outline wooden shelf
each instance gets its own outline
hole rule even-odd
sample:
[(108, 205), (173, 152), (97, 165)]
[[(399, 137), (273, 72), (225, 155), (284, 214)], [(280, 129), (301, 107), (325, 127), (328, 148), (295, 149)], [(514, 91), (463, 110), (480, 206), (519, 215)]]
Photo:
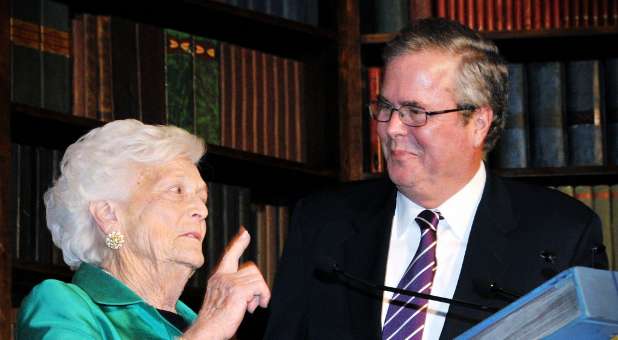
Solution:
[[(618, 26), (609, 26), (605, 27), (559, 30), (517, 31), (507, 31), (485, 32), (483, 36), (494, 41), (497, 45), (502, 55), (507, 57), (510, 62), (548, 61), (552, 60), (577, 59), (601, 59), (605, 57), (618, 56)], [(395, 37), (396, 33), (381, 33), (377, 34), (366, 34), (361, 37), (363, 58), (365, 65), (382, 65), (381, 54), (384, 45)]]
[(586, 185), (609, 184), (618, 184), (618, 166), (584, 166), (580, 167), (542, 168), (504, 169), (494, 169), (493, 172), (503, 177), (518, 180), (522, 180), (526, 182), (547, 185)]
[[(206, 180), (251, 187), (258, 197), (274, 195), (279, 197), (288, 196), (292, 190), (292, 199), (312, 189), (336, 183), (337, 175), (334, 169), (317, 169), (305, 164), (247, 152), (216, 145), (207, 145), (207, 153), (200, 163), (202, 173)], [(97, 120), (69, 115), (19, 104), (12, 104), (11, 117), (11, 136), (12, 142), (60, 149), (64, 149), (90, 130), (105, 124)]]
[(301, 59), (322, 54), (325, 46), (336, 44), (336, 34), (332, 31), (294, 21), (209, 0), (190, 0), (178, 1), (166, 0), (150, 2), (141, 6), (129, 6), (123, 1), (94, 1), (60, 0), (69, 5), (74, 13), (89, 13), (99, 15), (109, 15), (120, 16), (143, 23), (150, 24), (160, 27), (175, 29), (276, 54)]

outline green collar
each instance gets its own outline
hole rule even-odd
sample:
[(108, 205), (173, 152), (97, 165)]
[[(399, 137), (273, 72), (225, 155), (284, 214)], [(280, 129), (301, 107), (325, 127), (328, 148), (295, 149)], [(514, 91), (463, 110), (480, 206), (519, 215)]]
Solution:
[(140, 303), (144, 301), (123, 283), (101, 269), (95, 266), (83, 262), (73, 277), (72, 282), (81, 288), (98, 304), (113, 305), (124, 305)]

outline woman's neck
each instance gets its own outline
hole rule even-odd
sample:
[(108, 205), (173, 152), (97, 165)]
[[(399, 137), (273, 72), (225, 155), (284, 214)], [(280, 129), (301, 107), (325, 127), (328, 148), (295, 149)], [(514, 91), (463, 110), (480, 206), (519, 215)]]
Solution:
[(176, 313), (176, 304), (194, 270), (187, 266), (173, 263), (163, 263), (152, 261), (146, 261), (132, 257), (119, 258), (117, 256), (102, 264), (102, 268), (109, 272), (114, 277), (124, 283), (147, 303), (158, 309), (165, 310)]

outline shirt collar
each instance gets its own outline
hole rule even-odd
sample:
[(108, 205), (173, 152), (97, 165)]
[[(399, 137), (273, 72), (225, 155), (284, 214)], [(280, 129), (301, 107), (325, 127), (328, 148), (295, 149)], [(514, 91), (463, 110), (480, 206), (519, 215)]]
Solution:
[[(123, 283), (111, 275), (100, 268), (87, 263), (82, 263), (73, 277), (72, 282), (86, 292), (95, 303), (106, 305), (127, 305), (141, 303), (147, 303)], [(176, 309), (177, 313), (187, 320), (192, 321), (196, 315), (189, 307), (185, 305), (182, 301), (178, 300), (176, 304)]]
[[(451, 227), (456, 237), (461, 240), (471, 226), (479, 203), (483, 192), (486, 180), (486, 172), (483, 161), (481, 162), (479, 168), (471, 180), (462, 188), (436, 209), (441, 213), (445, 220), (447, 225)], [(400, 238), (409, 228), (410, 224), (402, 221), (413, 221), (420, 212), (425, 209), (409, 199), (398, 190), (396, 200), (395, 220), (400, 221), (395, 224), (395, 235)]]
[(486, 180), (486, 170), (483, 162), (481, 162), (479, 168), (476, 173), (470, 181), (454, 195), (437, 208), (451, 228), (458, 239), (462, 240), (472, 225), (475, 214), (482, 196)]

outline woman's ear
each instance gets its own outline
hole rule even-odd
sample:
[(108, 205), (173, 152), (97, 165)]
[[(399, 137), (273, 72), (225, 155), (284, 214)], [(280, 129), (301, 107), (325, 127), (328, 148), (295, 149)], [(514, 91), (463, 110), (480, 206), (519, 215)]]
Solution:
[(89, 206), (89, 210), (91, 214), (97, 225), (105, 236), (113, 231), (119, 231), (119, 222), (116, 213), (115, 209), (110, 201), (100, 200), (102, 201), (96, 201), (90, 202)]

